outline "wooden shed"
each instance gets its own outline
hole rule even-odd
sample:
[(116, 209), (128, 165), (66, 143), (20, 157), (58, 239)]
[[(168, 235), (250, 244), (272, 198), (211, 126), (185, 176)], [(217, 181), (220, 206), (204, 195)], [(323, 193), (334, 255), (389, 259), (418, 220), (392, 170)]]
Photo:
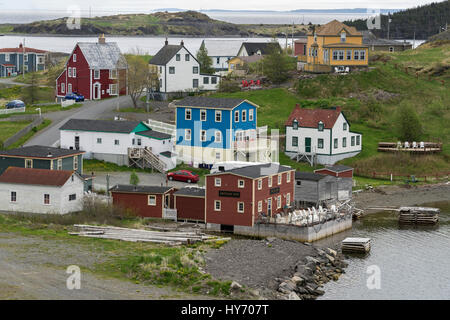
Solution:
[(205, 221), (205, 189), (201, 188), (193, 187), (186, 187), (181, 189), (174, 193), (174, 206), (177, 211), (177, 220)]
[(295, 174), (295, 204), (296, 208), (300, 208), (323, 205), (324, 201), (336, 201), (338, 198), (338, 183), (337, 178), (328, 175), (306, 172), (297, 172)]
[(351, 199), (352, 195), (353, 179), (353, 168), (348, 166), (340, 165), (333, 165), (335, 166), (330, 166), (320, 169), (313, 171), (316, 173), (328, 175), (332, 176), (337, 178), (338, 184), (338, 200), (342, 201), (346, 200)]

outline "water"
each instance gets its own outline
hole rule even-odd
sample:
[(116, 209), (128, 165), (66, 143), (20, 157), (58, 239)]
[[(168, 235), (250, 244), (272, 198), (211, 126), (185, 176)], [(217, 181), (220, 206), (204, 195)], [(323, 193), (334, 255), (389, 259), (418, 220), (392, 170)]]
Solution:
[[(372, 239), (372, 246), (370, 254), (365, 257), (353, 257), (346, 260), (349, 264), (345, 274), (336, 282), (329, 282), (324, 286), (325, 294), (319, 299), (343, 299), (347, 300), (368, 299), (450, 299), (450, 207), (450, 201), (424, 205), (441, 208), (440, 220), (438, 226), (416, 227), (412, 226), (404, 227), (399, 226), (396, 214), (387, 212), (371, 215), (355, 223), (352, 230), (346, 233), (324, 240), (325, 245), (328, 241), (339, 241), (349, 236), (360, 237), (368, 237)], [(368, 267), (376, 264), (381, 269), (381, 290), (369, 290), (366, 283), (369, 276), (366, 272)]]

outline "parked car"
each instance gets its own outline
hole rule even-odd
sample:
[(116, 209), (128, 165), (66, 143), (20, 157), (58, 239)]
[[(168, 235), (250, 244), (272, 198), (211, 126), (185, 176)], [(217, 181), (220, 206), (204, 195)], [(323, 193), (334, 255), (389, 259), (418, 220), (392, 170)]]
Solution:
[(13, 100), (6, 104), (6, 109), (25, 108), (26, 107), (24, 102), (20, 100)]
[(180, 171), (171, 172), (167, 174), (167, 178), (172, 181), (173, 180), (174, 180), (191, 183), (197, 183), (199, 180), (199, 175), (195, 174), (190, 171), (186, 170), (178, 170)]
[(75, 100), (75, 102), (85, 101), (83, 100), (85, 100), (84, 96), (75, 92), (71, 93), (70, 93), (65, 96), (65, 100)]

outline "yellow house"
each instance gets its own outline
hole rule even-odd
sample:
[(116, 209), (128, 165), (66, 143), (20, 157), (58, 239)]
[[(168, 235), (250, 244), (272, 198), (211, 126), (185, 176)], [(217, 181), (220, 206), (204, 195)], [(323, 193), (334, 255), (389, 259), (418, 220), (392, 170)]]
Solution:
[(307, 43), (307, 63), (305, 66), (305, 71), (319, 73), (334, 72), (337, 70), (344, 71), (368, 66), (368, 46), (363, 44), (363, 35), (353, 27), (350, 27), (336, 20), (334, 20), (324, 25), (316, 28), (312, 33), (308, 34)]
[(228, 73), (232, 73), (232, 72), (236, 74), (242, 73), (246, 74), (243, 72), (245, 64), (249, 64), (257, 62), (263, 59), (263, 55), (253, 55), (251, 56), (238, 56), (233, 58), (228, 61)]

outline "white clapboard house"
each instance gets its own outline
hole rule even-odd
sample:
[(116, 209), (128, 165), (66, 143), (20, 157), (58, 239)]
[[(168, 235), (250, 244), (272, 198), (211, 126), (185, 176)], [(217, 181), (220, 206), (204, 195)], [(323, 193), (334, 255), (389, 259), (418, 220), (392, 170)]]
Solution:
[(159, 76), (159, 87), (156, 91), (165, 99), (185, 93), (203, 91), (212, 91), (217, 90), (220, 80), (220, 76), (216, 75), (212, 75), (202, 74), (199, 62), (194, 55), (187, 50), (182, 40), (180, 45), (170, 45), (166, 39), (165, 44), (149, 62), (150, 66), (158, 72)]
[(238, 52), (242, 45), (242, 41), (238, 40), (211, 40), (207, 39), (202, 41), (200, 48), (204, 45), (212, 62), (212, 67), (216, 70), (216, 74), (225, 75), (228, 71), (228, 61), (233, 58), (236, 57)]
[(37, 169), (13, 167), (9, 167), (0, 177), (0, 206), (1, 210), (13, 212), (35, 213), (48, 214), (64, 214), (83, 210), (84, 180), (76, 171)]
[(350, 131), (350, 124), (346, 118), (340, 107), (328, 109), (308, 109), (302, 108), (297, 104), (285, 124), (286, 128), (286, 153), (291, 159), (302, 160), (325, 165), (332, 165), (345, 158), (353, 157), (361, 152), (362, 148), (362, 134)]
[(132, 121), (97, 120), (71, 119), (60, 128), (60, 144), (62, 148), (86, 151), (84, 158), (101, 160), (119, 165), (134, 166), (142, 168), (153, 168), (161, 172), (173, 169), (176, 165), (176, 159), (174, 151), (174, 138), (169, 134), (154, 130), (143, 122)]

